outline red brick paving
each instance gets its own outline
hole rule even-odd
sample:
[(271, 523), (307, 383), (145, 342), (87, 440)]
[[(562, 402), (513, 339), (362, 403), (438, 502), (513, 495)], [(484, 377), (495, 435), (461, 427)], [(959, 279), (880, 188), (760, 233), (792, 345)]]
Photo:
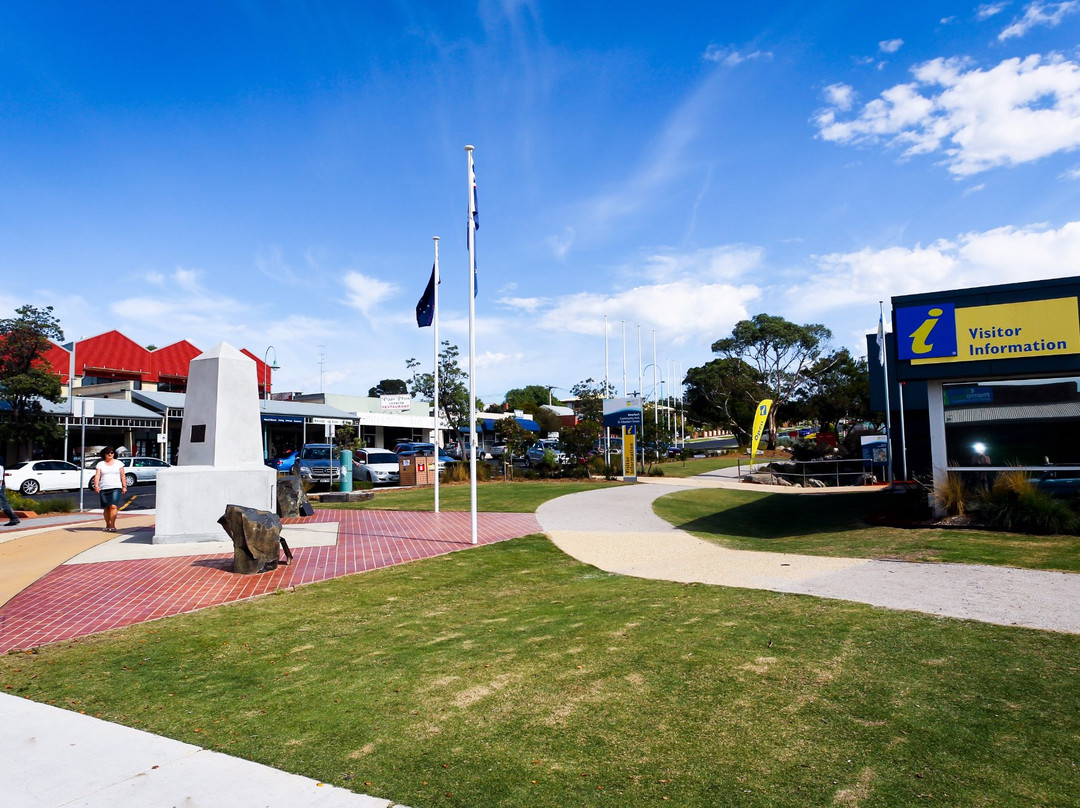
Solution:
[[(42, 645), (266, 594), (274, 591), (470, 548), (470, 513), (455, 512), (432, 513), (365, 510), (344, 511), (322, 510), (305, 519), (287, 519), (283, 523), (339, 522), (336, 545), (294, 549), (294, 563), (260, 575), (232, 574), (232, 553), (62, 565), (19, 593), (0, 609), (0, 653)], [(533, 514), (478, 514), (478, 545), (486, 545), (542, 531)]]

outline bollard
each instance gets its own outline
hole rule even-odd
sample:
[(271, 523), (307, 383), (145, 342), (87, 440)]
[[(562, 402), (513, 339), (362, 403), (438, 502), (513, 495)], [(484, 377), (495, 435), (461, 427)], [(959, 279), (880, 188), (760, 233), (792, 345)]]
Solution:
[(342, 450), (339, 457), (340, 463), (340, 468), (339, 491), (344, 492), (351, 492), (353, 489), (353, 477), (352, 473), (353, 467), (353, 452), (350, 450)]

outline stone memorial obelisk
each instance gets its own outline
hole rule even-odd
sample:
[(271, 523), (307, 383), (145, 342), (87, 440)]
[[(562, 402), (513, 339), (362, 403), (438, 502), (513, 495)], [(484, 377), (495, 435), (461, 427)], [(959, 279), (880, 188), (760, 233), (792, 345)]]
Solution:
[(157, 487), (155, 544), (205, 541), (232, 542), (218, 522), (229, 504), (276, 512), (276, 472), (263, 464), (259, 399), (255, 362), (232, 346), (223, 342), (191, 361), (177, 465), (158, 473)]

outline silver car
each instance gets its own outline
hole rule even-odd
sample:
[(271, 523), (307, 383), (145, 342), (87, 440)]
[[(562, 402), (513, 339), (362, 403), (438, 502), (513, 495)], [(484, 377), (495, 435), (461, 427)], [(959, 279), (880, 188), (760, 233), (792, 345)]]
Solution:
[[(126, 483), (129, 487), (139, 483), (156, 483), (158, 471), (171, 467), (167, 462), (151, 457), (128, 457), (117, 458), (126, 466)], [(92, 489), (95, 468), (100, 459), (87, 460), (86, 467), (88, 476), (87, 487)]]

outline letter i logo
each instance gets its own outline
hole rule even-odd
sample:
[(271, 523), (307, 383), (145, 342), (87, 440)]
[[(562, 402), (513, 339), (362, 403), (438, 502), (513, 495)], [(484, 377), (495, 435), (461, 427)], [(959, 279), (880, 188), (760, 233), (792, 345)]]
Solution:
[(929, 353), (933, 350), (934, 344), (926, 342), (944, 311), (940, 308), (930, 308), (927, 313), (929, 315), (919, 327), (910, 335), (912, 352), (917, 355), (924, 355)]

